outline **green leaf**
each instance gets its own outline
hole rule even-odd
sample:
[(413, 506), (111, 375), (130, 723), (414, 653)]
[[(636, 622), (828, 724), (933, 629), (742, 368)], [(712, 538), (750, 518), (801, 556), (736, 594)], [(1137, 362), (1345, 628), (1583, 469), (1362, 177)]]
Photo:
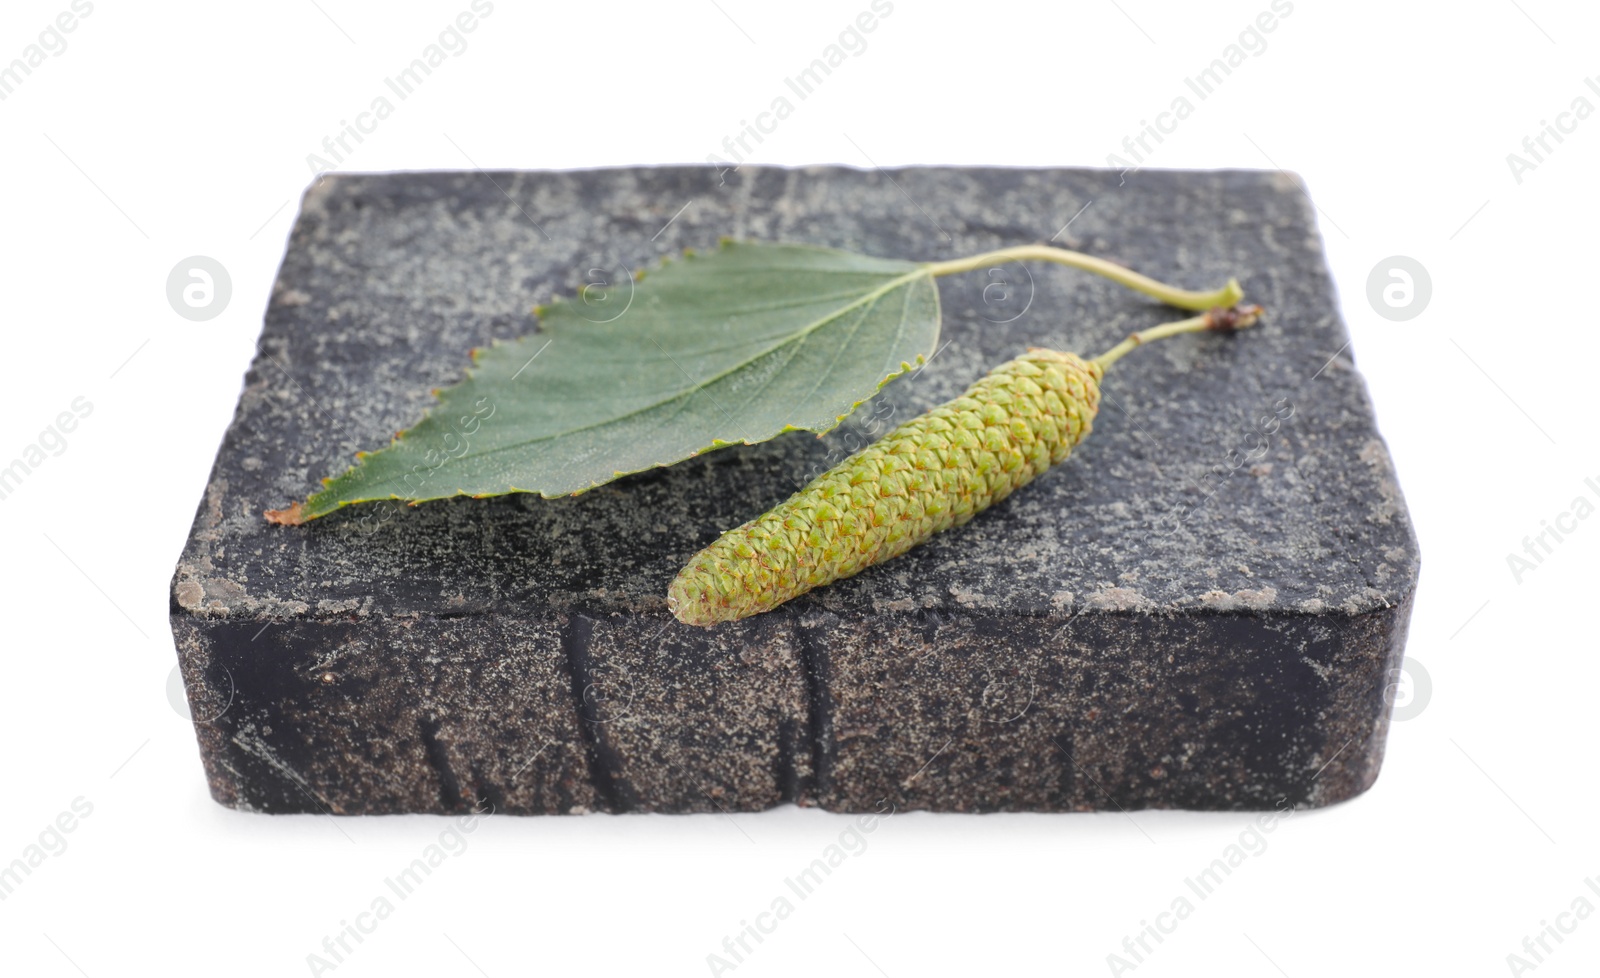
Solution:
[(716, 252), (686, 259), (608, 288), (591, 287), (541, 310), (541, 331), (478, 351), (464, 381), (440, 393), (438, 406), (379, 452), (358, 455), (358, 463), (301, 504), (267, 515), (276, 522), (301, 523), (352, 503), (395, 498), (417, 502), (454, 496), (534, 492), (548, 497), (579, 493), (629, 473), (672, 464), (722, 445), (759, 443), (791, 429), (826, 433), (884, 384), (932, 355), (940, 326), (939, 298), (929, 266), (804, 245), (726, 242)]

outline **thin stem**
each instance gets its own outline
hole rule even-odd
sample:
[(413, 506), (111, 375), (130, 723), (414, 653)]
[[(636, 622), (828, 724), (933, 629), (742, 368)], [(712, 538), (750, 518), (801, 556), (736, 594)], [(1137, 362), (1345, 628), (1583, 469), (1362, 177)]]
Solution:
[(1001, 249), (966, 258), (947, 261), (926, 263), (922, 267), (935, 277), (995, 266), (1018, 260), (1036, 260), (1053, 262), (1100, 275), (1175, 307), (1192, 310), (1234, 306), (1244, 295), (1236, 279), (1232, 279), (1222, 288), (1203, 292), (1180, 289), (1157, 281), (1105, 260), (1073, 251), (1042, 245), (1027, 245)]
[(1212, 308), (1200, 315), (1183, 320), (1163, 324), (1130, 334), (1127, 338), (1091, 361), (1100, 366), (1103, 371), (1128, 352), (1148, 342), (1185, 333), (1209, 331), (1229, 332), (1255, 325), (1264, 310), (1258, 305), (1244, 307), (1234, 306)]

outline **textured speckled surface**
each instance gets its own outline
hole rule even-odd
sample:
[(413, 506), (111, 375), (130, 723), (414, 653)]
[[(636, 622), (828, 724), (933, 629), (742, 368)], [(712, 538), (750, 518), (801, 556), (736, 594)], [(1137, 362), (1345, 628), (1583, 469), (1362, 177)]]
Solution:
[[(481, 797), (507, 812), (751, 810), (789, 801), (846, 809), (1055, 810), (1144, 807), (1245, 808), (1331, 803), (1366, 789), (1377, 775), (1388, 725), (1384, 690), (1402, 652), (1418, 561), (1414, 535), (1340, 321), (1307, 196), (1289, 176), (1260, 172), (1140, 172), (1125, 183), (1106, 171), (930, 168), (893, 171), (683, 168), (330, 176), (308, 191), (270, 304), (262, 341), (173, 581), (173, 628), (196, 716), (202, 758), (218, 801), (260, 811), (457, 811)], [(1056, 240), (1179, 285), (1211, 288), (1235, 273), (1269, 317), (1244, 335), (1175, 338), (1130, 355), (1107, 376), (1096, 430), (1067, 463), (972, 522), (900, 558), (753, 620), (701, 631), (670, 620), (664, 588), (685, 560), (720, 532), (772, 506), (846, 451), (854, 423), (821, 440), (804, 433), (716, 453), (561, 500), (524, 496), (354, 508), (295, 529), (261, 519), (415, 420), (479, 345), (534, 330), (533, 305), (685, 247), (710, 248), (721, 235), (802, 241), (912, 259), (946, 258), (1047, 239), (1093, 199)], [(1128, 332), (1177, 315), (1108, 282), (1056, 267), (1015, 265), (941, 280), (945, 345), (929, 366), (881, 394), (900, 420), (957, 394), (987, 369), (1033, 344), (1095, 354)]]

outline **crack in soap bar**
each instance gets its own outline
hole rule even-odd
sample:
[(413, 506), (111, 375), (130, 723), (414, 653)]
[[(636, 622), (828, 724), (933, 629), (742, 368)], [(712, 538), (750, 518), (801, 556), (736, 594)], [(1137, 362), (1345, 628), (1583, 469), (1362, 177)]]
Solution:
[[(752, 811), (788, 802), (837, 810), (1074, 811), (1146, 808), (1249, 809), (1330, 804), (1366, 790), (1378, 775), (1418, 569), (1417, 543), (1362, 381), (1348, 354), (1309, 199), (1293, 176), (1266, 172), (1116, 172), (1071, 169), (921, 168), (894, 170), (671, 167), (548, 172), (327, 175), (306, 192), (269, 305), (260, 344), (173, 579), (171, 619), (206, 775), (218, 803), (258, 812), (461, 812), (482, 801), (505, 813)], [(1139, 295), (1067, 268), (1013, 265), (941, 279), (944, 347), (923, 370), (894, 382), (835, 433), (729, 448), (564, 499), (516, 496), (351, 507), (302, 527), (271, 526), (262, 517), (414, 422), (461, 372), (472, 348), (535, 330), (534, 305), (646, 268), (684, 247), (712, 248), (721, 236), (808, 243), (929, 261), (1044, 240), (1091, 199), (1061, 243), (1196, 288), (1236, 275), (1268, 316), (1246, 334), (1171, 340), (1124, 362), (1106, 382), (1095, 437), (1065, 463), (966, 524), (902, 556), (753, 618), (705, 629), (676, 623), (663, 598), (678, 568), (721, 532), (769, 509), (858, 446), (865, 417), (905, 419), (957, 395), (989, 368), (1034, 346), (1093, 351), (1174, 314)]]

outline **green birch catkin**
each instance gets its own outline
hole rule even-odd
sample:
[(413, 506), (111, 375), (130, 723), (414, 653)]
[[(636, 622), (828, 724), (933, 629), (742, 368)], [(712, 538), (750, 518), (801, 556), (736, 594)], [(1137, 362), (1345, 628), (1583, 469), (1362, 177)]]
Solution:
[(1106, 367), (1130, 349), (1163, 336), (1202, 330), (1229, 331), (1253, 324), (1260, 307), (1234, 307), (1136, 333), (1102, 356), (1087, 361), (1071, 353), (1036, 348), (990, 371), (961, 396), (907, 422), (814, 479), (780, 506), (726, 533), (691, 559), (669, 586), (668, 606), (680, 622), (709, 625), (762, 613), (800, 595), (906, 552), (939, 532), (963, 524), (1063, 460), (1090, 433), (1100, 400), (1099, 385)]

